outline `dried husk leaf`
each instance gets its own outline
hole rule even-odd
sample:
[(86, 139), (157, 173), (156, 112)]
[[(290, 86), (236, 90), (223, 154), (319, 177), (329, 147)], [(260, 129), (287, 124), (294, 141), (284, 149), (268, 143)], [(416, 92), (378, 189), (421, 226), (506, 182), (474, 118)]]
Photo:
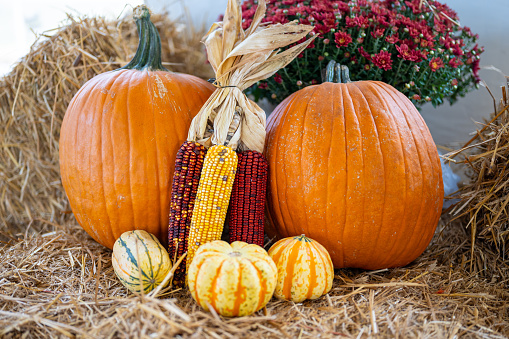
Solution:
[(207, 49), (209, 61), (213, 68), (216, 75), (215, 82), (217, 89), (212, 95), (192, 122), (187, 140), (199, 142), (207, 147), (220, 144), (239, 150), (250, 149), (262, 152), (264, 146), (266, 118), (265, 112), (256, 104), (247, 98), (243, 91), (255, 83), (271, 76), (289, 63), (307, 47), (315, 37), (311, 38), (280, 53), (277, 49), (296, 43), (306, 37), (312, 30), (311, 26), (297, 24), (296, 22), (262, 26), (261, 21), (265, 15), (266, 5), (265, 0), (260, 1), (251, 25), (245, 32), (242, 28), (242, 16), (240, 4), (240, 0), (229, 0), (223, 23), (214, 23), (205, 37), (204, 43)]

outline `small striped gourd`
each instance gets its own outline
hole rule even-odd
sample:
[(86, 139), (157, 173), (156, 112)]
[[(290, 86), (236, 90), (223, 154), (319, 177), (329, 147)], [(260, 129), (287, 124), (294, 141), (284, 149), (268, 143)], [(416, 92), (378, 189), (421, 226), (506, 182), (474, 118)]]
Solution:
[(277, 281), (277, 268), (273, 261), (262, 247), (238, 241), (231, 244), (218, 240), (201, 246), (196, 253), (195, 257), (188, 271), (188, 285), (192, 296), (202, 308), (208, 311), (211, 306), (217, 313), (228, 317), (249, 315), (263, 308), (272, 297)]
[(150, 292), (163, 282), (164, 279), (172, 268), (172, 263), (166, 250), (160, 243), (154, 235), (142, 230), (124, 232), (116, 241), (113, 247), (112, 262), (115, 273), (124, 286), (133, 292), (139, 292), (143, 289), (144, 293)]
[(295, 302), (299, 302), (309, 299), (315, 299), (327, 293), (331, 290), (333, 281), (334, 273), (333, 265), (329, 254), (323, 246), (317, 242), (302, 235), (282, 239), (277, 242), (270, 248), (268, 253), (274, 261), (278, 270), (278, 280), (274, 295), (279, 299), (290, 300)]

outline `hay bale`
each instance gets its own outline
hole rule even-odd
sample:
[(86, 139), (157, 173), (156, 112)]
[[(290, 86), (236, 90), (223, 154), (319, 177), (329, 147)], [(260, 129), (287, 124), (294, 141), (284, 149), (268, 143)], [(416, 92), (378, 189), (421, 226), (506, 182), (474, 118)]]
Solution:
[[(456, 162), (462, 162), (469, 170), (470, 181), (460, 189), (459, 195), (460, 201), (454, 205), (450, 213), (457, 219), (461, 219), (467, 228), (471, 229), (471, 239), (489, 243), (503, 259), (509, 257), (509, 102), (506, 87), (503, 87), (503, 99), (491, 116), (490, 122), (485, 122), (475, 135), (462, 149), (450, 153), (444, 157), (451, 159), (462, 152), (465, 160)], [(472, 252), (474, 249), (475, 241), (472, 241)]]
[[(84, 83), (97, 74), (116, 69), (126, 64), (133, 56), (137, 46), (138, 38), (135, 25), (130, 15), (123, 19), (108, 21), (103, 18), (74, 18), (69, 16), (68, 23), (50, 36), (44, 35), (32, 47), (30, 52), (14, 68), (12, 72), (0, 80), (0, 124), (2, 128), (0, 135), (0, 225), (21, 224), (34, 219), (42, 219), (62, 222), (65, 217), (61, 213), (70, 214), (69, 205), (60, 181), (58, 155), (58, 145), (60, 126), (67, 107), (73, 96)], [(174, 71), (192, 74), (204, 78), (211, 77), (210, 67), (207, 63), (200, 40), (204, 32), (194, 30), (191, 26), (170, 21), (166, 15), (153, 15), (152, 20), (160, 32), (162, 44), (162, 61), (172, 61), (163, 65)]]

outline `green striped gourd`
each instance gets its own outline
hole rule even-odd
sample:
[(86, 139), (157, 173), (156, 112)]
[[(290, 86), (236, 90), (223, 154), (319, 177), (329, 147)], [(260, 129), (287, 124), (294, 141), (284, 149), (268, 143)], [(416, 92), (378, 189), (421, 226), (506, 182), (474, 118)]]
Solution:
[(144, 293), (148, 293), (161, 284), (166, 276), (172, 268), (172, 263), (166, 250), (157, 239), (154, 235), (142, 230), (135, 230), (123, 233), (116, 241), (113, 247), (112, 262), (115, 273), (124, 286), (133, 292), (140, 293), (143, 288)]

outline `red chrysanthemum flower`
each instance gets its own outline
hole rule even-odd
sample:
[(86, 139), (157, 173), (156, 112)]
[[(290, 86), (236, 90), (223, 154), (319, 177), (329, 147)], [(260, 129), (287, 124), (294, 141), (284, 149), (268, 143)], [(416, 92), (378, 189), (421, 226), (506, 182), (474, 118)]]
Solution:
[(359, 53), (368, 60), (371, 60), (371, 58), (370, 54), (365, 51), (362, 45), (360, 48), (358, 48)]
[(416, 50), (411, 50), (408, 45), (403, 43), (404, 44), (398, 45), (400, 46), (396, 45), (396, 48), (399, 53), (398, 57), (411, 61), (416, 62), (420, 61), (421, 57), (421, 54)]
[(352, 41), (352, 37), (346, 32), (340, 31), (336, 33), (335, 34), (335, 42), (337, 47), (345, 47), (349, 45)]
[(385, 70), (389, 70), (392, 69), (392, 62), (391, 55), (389, 52), (385, 51), (381, 51), (373, 56), (372, 61), (376, 66), (380, 68)]
[(274, 80), (279, 84), (280, 84), (284, 81), (283, 80), (280, 74), (276, 73), (274, 76)]
[(384, 39), (388, 42), (392, 44), (394, 44), (398, 42), (399, 42), (399, 38), (398, 34), (395, 34), (388, 36)]
[(383, 37), (385, 30), (384, 28), (379, 28), (375, 29), (375, 30), (371, 32), (371, 35), (375, 38), (379, 38)]
[(429, 67), (430, 67), (432, 72), (436, 72), (439, 69), (444, 67), (444, 64), (441, 58), (437, 57), (433, 58), (432, 58), (429, 63)]

